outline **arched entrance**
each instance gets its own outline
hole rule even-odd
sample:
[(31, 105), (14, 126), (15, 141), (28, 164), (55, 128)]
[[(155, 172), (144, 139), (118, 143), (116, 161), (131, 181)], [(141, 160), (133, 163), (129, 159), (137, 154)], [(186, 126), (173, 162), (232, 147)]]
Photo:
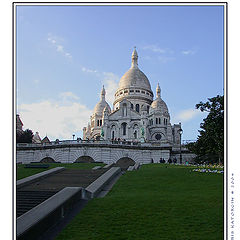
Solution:
[(133, 166), (135, 163), (135, 161), (128, 157), (124, 157), (120, 159), (116, 162), (116, 166), (117, 165), (123, 169), (127, 169), (129, 166)]
[(41, 163), (55, 163), (55, 160), (53, 158), (49, 157), (47, 157), (43, 158), (40, 162)]
[(76, 163), (94, 163), (95, 162), (93, 158), (89, 156), (82, 156), (78, 158), (75, 162)]

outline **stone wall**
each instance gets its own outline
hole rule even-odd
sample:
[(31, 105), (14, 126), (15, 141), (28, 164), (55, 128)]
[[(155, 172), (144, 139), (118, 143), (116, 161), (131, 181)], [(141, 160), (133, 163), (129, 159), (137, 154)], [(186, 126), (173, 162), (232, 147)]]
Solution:
[[(88, 156), (92, 158), (95, 162), (103, 162), (107, 164), (116, 163), (120, 159), (124, 157), (130, 158), (136, 162), (143, 164), (152, 163), (150, 162), (158, 163), (161, 157), (167, 161), (170, 158), (175, 157), (179, 160), (179, 153), (177, 152), (173, 153), (170, 147), (166, 147), (138, 146), (118, 144), (86, 143), (78, 143), (76, 144), (68, 143), (66, 144), (47, 144), (43, 146), (36, 144), (31, 144), (23, 146), (17, 146), (16, 159), (17, 163), (22, 162), (22, 163), (39, 162), (43, 159), (47, 157), (51, 158), (57, 162), (68, 163), (72, 163), (82, 156)], [(188, 153), (185, 151), (182, 155), (184, 160), (192, 158), (192, 154)]]

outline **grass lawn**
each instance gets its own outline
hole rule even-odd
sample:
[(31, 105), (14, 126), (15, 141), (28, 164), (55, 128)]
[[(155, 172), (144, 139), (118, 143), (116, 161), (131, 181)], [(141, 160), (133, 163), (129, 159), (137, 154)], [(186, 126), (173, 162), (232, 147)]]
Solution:
[(74, 163), (70, 164), (66, 163), (67, 164), (61, 163), (49, 163), (50, 167), (46, 169), (42, 168), (24, 168), (24, 164), (18, 165), (17, 166), (17, 180), (33, 175), (50, 169), (52, 168), (59, 167), (71, 168), (86, 169), (90, 169), (94, 167), (95, 166), (103, 166), (107, 164), (99, 163)]
[(219, 174), (191, 172), (192, 167), (174, 166), (170, 166), (163, 164), (150, 164), (148, 165), (143, 165), (138, 171), (128, 172), (120, 178), (108, 195), (103, 198), (91, 200), (88, 204), (60, 234), (56, 239), (59, 240), (77, 240), (81, 239), (102, 240), (126, 240), (124, 239), (139, 240), (144, 239), (149, 240), (153, 239), (174, 240), (219, 240), (223, 239), (223, 175)]

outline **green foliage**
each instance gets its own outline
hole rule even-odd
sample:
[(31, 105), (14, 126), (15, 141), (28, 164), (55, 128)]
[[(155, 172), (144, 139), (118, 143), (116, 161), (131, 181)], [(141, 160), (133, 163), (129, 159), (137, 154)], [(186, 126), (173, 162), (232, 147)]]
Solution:
[(199, 130), (200, 135), (195, 143), (191, 143), (187, 145), (188, 149), (193, 152), (197, 155), (195, 161), (201, 163), (205, 162), (210, 163), (223, 163), (224, 153), (224, 97), (218, 95), (215, 97), (207, 99), (209, 100), (205, 103), (201, 102), (198, 104), (196, 104), (196, 108), (201, 110), (203, 112), (208, 112), (208, 115), (203, 121), (200, 125), (201, 130)]
[(32, 130), (27, 129), (21, 134), (17, 134), (16, 139), (18, 144), (19, 143), (32, 143), (33, 134)]
[(121, 177), (110, 192), (103, 198), (97, 198), (90, 201), (86, 206), (59, 235), (55, 240), (78, 240), (76, 239), (92, 240), (96, 239), (101, 240), (111, 239), (118, 240), (126, 239), (151, 240), (188, 240), (192, 239), (205, 240), (223, 240), (223, 175), (215, 174), (206, 174), (191, 172), (192, 167), (179, 166), (164, 164), (148, 164), (141, 167), (138, 171), (128, 172)]

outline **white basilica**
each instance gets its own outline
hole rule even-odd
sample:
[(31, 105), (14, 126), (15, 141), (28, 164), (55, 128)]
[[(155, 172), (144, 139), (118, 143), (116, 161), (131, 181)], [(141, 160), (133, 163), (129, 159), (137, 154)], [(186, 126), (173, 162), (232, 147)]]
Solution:
[(106, 92), (103, 85), (100, 100), (96, 105), (88, 126), (83, 128), (83, 140), (90, 139), (118, 140), (142, 142), (146, 142), (154, 144), (163, 144), (169, 146), (179, 148), (180, 136), (179, 131), (181, 128), (181, 123), (177, 124), (171, 125), (169, 112), (166, 103), (161, 99), (161, 88), (157, 84), (156, 93), (156, 97), (154, 101), (150, 83), (147, 77), (138, 67), (138, 55), (135, 48), (132, 55), (132, 61), (131, 68), (124, 74), (120, 80), (118, 88), (115, 94), (115, 98), (112, 111), (105, 99)]

